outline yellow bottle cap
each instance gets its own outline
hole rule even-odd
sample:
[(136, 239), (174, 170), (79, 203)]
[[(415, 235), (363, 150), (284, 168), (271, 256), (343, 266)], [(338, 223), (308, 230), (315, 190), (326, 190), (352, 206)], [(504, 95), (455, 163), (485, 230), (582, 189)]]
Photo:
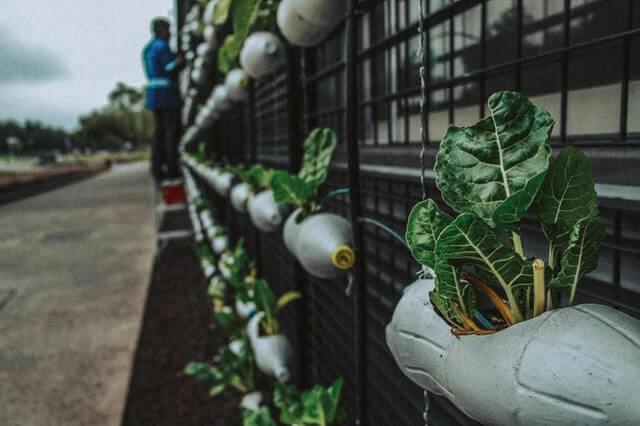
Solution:
[(351, 268), (355, 263), (356, 257), (354, 252), (352, 248), (345, 245), (341, 245), (336, 248), (332, 254), (332, 264), (337, 268), (342, 270), (346, 270)]

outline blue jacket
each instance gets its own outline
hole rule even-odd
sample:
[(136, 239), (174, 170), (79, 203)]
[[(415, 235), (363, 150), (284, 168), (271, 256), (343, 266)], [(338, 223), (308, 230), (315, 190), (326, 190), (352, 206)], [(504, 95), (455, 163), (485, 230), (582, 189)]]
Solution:
[(148, 109), (166, 109), (179, 107), (181, 103), (180, 93), (177, 84), (177, 78), (176, 59), (175, 55), (171, 50), (168, 41), (158, 38), (154, 38), (143, 48), (143, 63), (148, 81), (146, 93), (146, 99), (145, 104)]

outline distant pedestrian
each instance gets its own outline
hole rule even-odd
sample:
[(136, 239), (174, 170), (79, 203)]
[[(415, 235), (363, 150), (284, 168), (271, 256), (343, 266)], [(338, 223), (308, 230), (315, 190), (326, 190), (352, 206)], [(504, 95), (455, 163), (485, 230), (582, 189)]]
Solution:
[(171, 34), (169, 21), (163, 18), (154, 18), (151, 24), (153, 39), (143, 48), (143, 62), (148, 81), (146, 92), (146, 107), (153, 111), (155, 123), (155, 139), (152, 150), (151, 171), (154, 178), (158, 183), (164, 179), (176, 178), (180, 176), (178, 161), (178, 146), (181, 135), (181, 117), (180, 108), (182, 104), (177, 82), (178, 72), (183, 62), (181, 57), (172, 52), (169, 43)]

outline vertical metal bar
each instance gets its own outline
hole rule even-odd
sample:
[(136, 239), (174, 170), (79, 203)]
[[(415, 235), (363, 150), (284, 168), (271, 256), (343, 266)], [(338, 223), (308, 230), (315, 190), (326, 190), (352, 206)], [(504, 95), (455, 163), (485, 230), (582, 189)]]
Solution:
[(517, 0), (517, 12), (516, 38), (517, 48), (516, 47), (517, 54), (517, 63), (515, 73), (516, 73), (515, 86), (515, 91), (521, 91), (522, 83), (522, 62), (521, 62), (523, 55), (523, 16), (524, 12), (523, 7), (523, 0)]
[(448, 113), (449, 125), (455, 121), (454, 112), (454, 108), (455, 106), (453, 80), (455, 76), (454, 66), (455, 66), (454, 54), (455, 50), (455, 39), (454, 14), (452, 10), (448, 18), (449, 22), (448, 44), (449, 48), (449, 65), (448, 63), (449, 71), (448, 96)]
[[(247, 113), (249, 117), (249, 125), (247, 130), (248, 134), (249, 150), (249, 160), (251, 165), (256, 164), (258, 160), (257, 161), (256, 131), (255, 88), (255, 82), (251, 79), (249, 86), (249, 95)], [(256, 262), (259, 269), (262, 270), (261, 266), (262, 260), (260, 244), (260, 235), (258, 229), (252, 226), (253, 232), (252, 238), (254, 242), (253, 246)]]
[(614, 236), (613, 234), (615, 248), (614, 250), (612, 263), (613, 269), (613, 277), (612, 283), (616, 288), (620, 288), (621, 282), (621, 249), (620, 249), (622, 237), (622, 210), (616, 210), (614, 217)]
[[(568, 67), (568, 50), (565, 50), (562, 55), (561, 101), (560, 135), (562, 143), (567, 143), (567, 133), (568, 83), (569, 74)], [(571, 0), (564, 0), (564, 18), (563, 23), (564, 47), (567, 48), (570, 43), (570, 22)]]
[[(302, 165), (303, 152), (302, 145), (303, 136), (302, 131), (302, 120), (304, 103), (303, 99), (301, 55), (297, 49), (290, 47), (288, 50), (287, 107), (288, 135), (289, 167), (290, 173), (297, 173)], [(302, 344), (298, 349), (298, 384), (302, 389), (309, 386), (309, 376), (307, 368), (309, 356), (307, 345)], [(297, 341), (303, 343), (310, 330), (310, 326), (305, 303), (298, 303), (296, 309)], [(296, 290), (303, 294), (303, 300), (308, 300), (308, 294), (304, 272), (298, 262), (294, 262), (294, 277)]]
[[(363, 255), (363, 242), (362, 227), (359, 221), (362, 211), (360, 193), (358, 124), (358, 72), (357, 39), (358, 33), (357, 0), (347, 0), (347, 14), (345, 32), (346, 40), (346, 62), (345, 66), (346, 82), (345, 104), (346, 108), (345, 139), (347, 144), (349, 193), (351, 210), (351, 219), (354, 232), (354, 240), (356, 251), (359, 257)], [(356, 425), (368, 425), (366, 401), (367, 401), (366, 352), (366, 292), (364, 286), (364, 263), (360, 257), (353, 272), (354, 276), (355, 344), (356, 410)]]
[(486, 76), (485, 72), (486, 66), (486, 37), (487, 15), (487, 0), (483, 0), (481, 6), (481, 43), (480, 50), (481, 62), (480, 66), (482, 71), (480, 78), (479, 86), (480, 96), (480, 108), (479, 118), (484, 117), (485, 113), (485, 99), (487, 95), (486, 92)]
[[(629, 90), (630, 69), (631, 41), (630, 37), (625, 37), (623, 40), (622, 65), (621, 96), (621, 100), (620, 133), (620, 141), (627, 141), (628, 125)], [(633, 25), (633, 0), (627, 0), (627, 26), (626, 30), (631, 30)]]
[(289, 139), (288, 143), (289, 155), (289, 171), (293, 173), (297, 173), (301, 166), (302, 158), (302, 144), (301, 113), (303, 105), (302, 99), (301, 80), (301, 71), (300, 56), (298, 52), (295, 48), (289, 48), (288, 53), (289, 66), (288, 67), (288, 76), (287, 80), (288, 88), (287, 98), (288, 132)]
[[(431, 68), (432, 64), (431, 45), (431, 26), (425, 27), (423, 22), (424, 40), (424, 47), (425, 51), (423, 57), (424, 74), (425, 82), (425, 86), (422, 90), (422, 95), (424, 98), (424, 104), (422, 118), (422, 123), (425, 134), (425, 138), (424, 144), (429, 145), (431, 141), (430, 136), (430, 127), (429, 129), (430, 121), (431, 99), (431, 90), (426, 88), (431, 86)], [(426, 2), (425, 9), (427, 18), (428, 17), (431, 9), (429, 0), (419, 0)]]

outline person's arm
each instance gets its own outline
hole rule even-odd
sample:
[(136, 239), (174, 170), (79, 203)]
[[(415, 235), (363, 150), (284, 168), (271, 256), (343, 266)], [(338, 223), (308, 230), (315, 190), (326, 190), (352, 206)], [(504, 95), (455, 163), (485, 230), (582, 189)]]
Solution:
[(182, 63), (180, 56), (174, 54), (171, 50), (167, 44), (163, 49), (160, 56), (160, 63), (164, 71), (169, 74), (173, 75), (180, 70)]

